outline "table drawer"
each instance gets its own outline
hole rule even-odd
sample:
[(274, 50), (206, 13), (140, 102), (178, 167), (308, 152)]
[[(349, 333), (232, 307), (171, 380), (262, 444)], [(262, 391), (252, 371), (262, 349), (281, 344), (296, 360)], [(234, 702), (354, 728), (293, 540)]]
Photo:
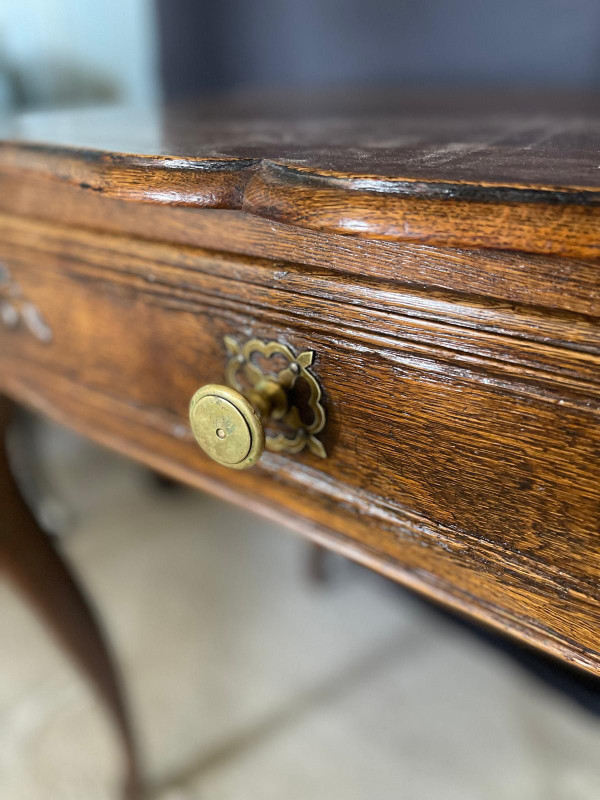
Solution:
[[(600, 524), (599, 329), (595, 320), (578, 314), (563, 315), (404, 287), (388, 282), (350, 280), (344, 274), (292, 264), (244, 258), (5, 218), (0, 223), (0, 258), (5, 266), (0, 295), (4, 324), (0, 326), (0, 385), (6, 393), (170, 474), (271, 515), (404, 582), (592, 669), (600, 672), (599, 556)], [(315, 351), (311, 370), (322, 387), (326, 424), (318, 434), (326, 459), (307, 449), (295, 454), (266, 452), (257, 466), (243, 471), (226, 469), (207, 458), (193, 440), (188, 421), (189, 400), (201, 384), (224, 382), (228, 355), (224, 339), (277, 341), (296, 352)]]

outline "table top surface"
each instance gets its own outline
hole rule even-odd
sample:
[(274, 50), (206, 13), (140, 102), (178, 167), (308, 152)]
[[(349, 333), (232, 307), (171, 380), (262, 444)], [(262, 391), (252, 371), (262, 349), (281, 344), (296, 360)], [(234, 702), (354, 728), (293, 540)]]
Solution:
[[(5, 121), (0, 130), (0, 172), (30, 179), (34, 173), (45, 182), (107, 197), (156, 204), (230, 210), (306, 229), (348, 236), (466, 248), (481, 248), (600, 259), (600, 104), (594, 95), (371, 92), (358, 91), (351, 94), (275, 97), (241, 97), (227, 101), (204, 100), (178, 107), (114, 108), (24, 114)], [(69, 203), (69, 223), (80, 224)]]
[(209, 99), (177, 107), (159, 106), (151, 108), (102, 108), (22, 114), (4, 122), (0, 134), (4, 143), (79, 151), (142, 156), (163, 163), (170, 158), (180, 168), (199, 169), (218, 165), (243, 168), (266, 161), (302, 177), (350, 180), (354, 188), (386, 192), (431, 193), (440, 184), (455, 184), (454, 193), (468, 191), (469, 187), (536, 189), (563, 194), (563, 201), (580, 201), (582, 192), (593, 195), (600, 190), (600, 101), (593, 95), (520, 94), (363, 92), (352, 94), (253, 98), (247, 95), (225, 103)]

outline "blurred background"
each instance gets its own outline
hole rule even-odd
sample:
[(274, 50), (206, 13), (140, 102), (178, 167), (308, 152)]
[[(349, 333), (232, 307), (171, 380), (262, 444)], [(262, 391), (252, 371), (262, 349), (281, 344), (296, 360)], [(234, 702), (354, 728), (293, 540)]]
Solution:
[[(332, 555), (320, 562), (321, 580), (309, 569), (315, 553), (297, 536), (199, 493), (165, 484), (143, 469), (100, 450), (64, 430), (24, 417), (16, 434), (39, 455), (34, 482), (26, 486), (45, 525), (55, 531), (102, 614), (125, 674), (155, 800), (371, 800), (597, 800), (600, 796), (600, 692), (598, 682), (442, 613), (374, 574)], [(116, 103), (139, 106), (201, 94), (394, 87), (495, 88), (574, 93), (598, 89), (600, 82), (600, 4), (595, 0), (397, 0), (96, 0), (0, 0), (0, 113)], [(9, 587), (1, 586), (0, 800), (107, 800), (115, 797), (120, 757), (102, 711), (70, 665)]]
[(0, 7), (0, 109), (29, 108), (112, 102), (146, 104), (162, 96), (172, 99), (205, 93), (268, 89), (325, 89), (362, 86), (514, 87), (575, 90), (597, 88), (600, 83), (600, 4), (595, 0), (419, 0), (218, 0), (100, 0), (93, 4), (79, 0), (2, 0)]

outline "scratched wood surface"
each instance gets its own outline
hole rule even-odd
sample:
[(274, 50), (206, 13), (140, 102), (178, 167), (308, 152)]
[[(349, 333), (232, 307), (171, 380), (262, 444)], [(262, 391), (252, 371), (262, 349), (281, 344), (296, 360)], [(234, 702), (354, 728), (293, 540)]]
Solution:
[[(0, 391), (168, 474), (276, 518), (409, 585), (600, 675), (600, 489), (600, 338), (597, 272), (594, 263), (481, 251), (457, 252), (422, 246), (357, 241), (345, 251), (339, 237), (277, 226), (258, 220), (259, 228), (241, 212), (158, 208), (96, 196), (91, 207), (66, 201), (59, 213), (78, 213), (80, 227), (5, 212), (0, 217), (1, 299), (9, 297), (18, 315), (0, 328)], [(322, 438), (329, 456), (325, 462), (308, 453), (292, 456), (267, 454), (256, 468), (240, 473), (209, 462), (193, 442), (187, 421), (188, 399), (201, 384), (224, 380), (224, 336), (272, 338), (317, 353), (315, 371), (324, 388), (328, 422)], [(364, 246), (374, 249), (370, 275), (363, 275)], [(520, 287), (528, 302), (505, 298)], [(72, 188), (75, 198), (91, 196), (83, 188)], [(403, 270), (422, 271), (418, 281)], [(471, 289), (471, 274), (481, 276)]]
[(597, 163), (600, 140), (600, 116), (596, 97), (579, 98), (577, 102), (529, 100), (511, 111), (510, 105), (482, 101), (481, 96), (446, 102), (440, 111), (440, 98), (425, 99), (391, 93), (364, 107), (346, 102), (343, 116), (335, 102), (316, 106), (299, 103), (302, 115), (275, 106), (267, 115), (252, 116), (248, 107), (233, 106), (228, 110), (207, 102), (180, 109), (155, 109), (145, 113), (137, 111), (95, 111), (22, 116), (6, 123), (0, 148), (0, 171), (35, 176), (53, 184), (77, 186), (87, 192), (152, 203), (241, 210), (246, 214), (309, 229), (364, 238), (426, 243), (448, 247), (504, 249), (595, 260), (600, 254), (600, 174)]

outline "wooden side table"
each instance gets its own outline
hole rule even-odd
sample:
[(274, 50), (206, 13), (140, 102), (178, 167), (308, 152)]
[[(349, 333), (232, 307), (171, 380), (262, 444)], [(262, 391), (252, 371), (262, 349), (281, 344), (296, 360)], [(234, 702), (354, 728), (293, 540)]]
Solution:
[[(351, 114), (315, 117), (305, 110), (226, 108), (213, 104), (178, 110), (58, 113), (14, 119), (0, 146), (0, 379), (3, 430), (13, 402), (23, 404), (169, 476), (260, 512), (435, 599), (595, 674), (599, 674), (600, 412), (600, 119), (590, 99), (565, 100), (559, 108), (509, 110), (505, 103), (466, 97), (459, 104), (393, 95), (380, 109), (355, 105)], [(118, 683), (86, 602), (65, 566), (24, 505), (2, 457), (2, 563), (42, 612), (98, 687), (119, 726), (128, 756), (128, 791), (132, 797), (139, 786), (136, 756)]]

